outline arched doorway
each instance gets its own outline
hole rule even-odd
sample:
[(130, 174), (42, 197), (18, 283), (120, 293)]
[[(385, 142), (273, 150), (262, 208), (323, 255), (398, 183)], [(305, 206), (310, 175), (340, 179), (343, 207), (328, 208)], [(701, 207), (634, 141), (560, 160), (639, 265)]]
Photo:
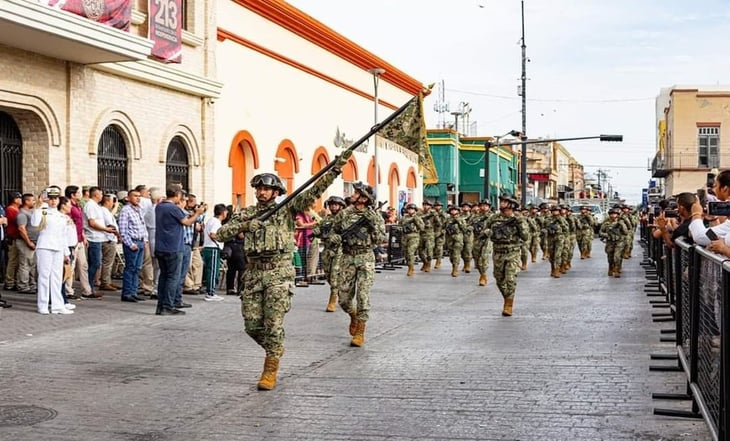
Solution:
[(127, 150), (126, 142), (120, 130), (114, 125), (109, 125), (104, 129), (98, 142), (97, 155), (97, 161), (98, 185), (105, 192), (115, 193), (121, 190), (128, 190), (127, 169), (128, 165)]
[(237, 209), (248, 205), (253, 202), (253, 193), (248, 184), (250, 179), (259, 166), (256, 144), (252, 135), (247, 131), (240, 131), (234, 137), (230, 148), (228, 165), (232, 170), (232, 180), (231, 184), (232, 194), (232, 203)]
[[(313, 176), (319, 172), (330, 162), (329, 157), (327, 151), (324, 147), (320, 147), (314, 152), (312, 165), (311, 172)], [(317, 211), (321, 210), (323, 206), (323, 201), (329, 196), (329, 192), (327, 191), (315, 202), (314, 209)]]
[(299, 162), (297, 153), (292, 142), (288, 140), (284, 140), (279, 144), (276, 155), (274, 159), (275, 164), (274, 168), (277, 174), (285, 183), (288, 193), (292, 192), (294, 188), (294, 175), (299, 172)]
[(417, 179), (415, 171), (413, 167), (409, 167), (407, 172), (406, 183), (406, 193), (407, 191), (406, 199), (406, 203), (414, 202), (415, 190), (417, 186)]
[(7, 204), (10, 193), (15, 192), (23, 192), (22, 175), (22, 147), (23, 143), (20, 131), (14, 119), (8, 114), (4, 112), (0, 112), (0, 197), (3, 205)]
[(175, 136), (168, 145), (166, 156), (166, 188), (173, 184), (180, 184), (185, 190), (190, 190), (189, 183), (189, 160), (186, 146), (181, 136)]
[(352, 195), (354, 188), (354, 184), (358, 179), (358, 174), (357, 165), (353, 158), (349, 158), (347, 162), (342, 171), (342, 178), (344, 182), (343, 193), (343, 197), (348, 197)]
[(389, 201), (389, 205), (396, 208), (400, 214), (401, 205), (401, 201), (399, 201), (398, 189), (400, 184), (400, 179), (398, 169), (396, 164), (392, 162), (388, 175)]

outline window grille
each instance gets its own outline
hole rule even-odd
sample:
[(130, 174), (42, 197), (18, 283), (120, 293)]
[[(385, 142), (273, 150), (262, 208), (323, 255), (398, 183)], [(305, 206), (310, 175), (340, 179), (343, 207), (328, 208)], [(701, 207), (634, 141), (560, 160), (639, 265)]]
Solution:
[(187, 149), (181, 136), (175, 136), (168, 145), (166, 157), (166, 188), (173, 184), (180, 184), (184, 189), (189, 190), (189, 163)]
[(115, 193), (121, 190), (128, 190), (127, 171), (128, 163), (126, 142), (121, 132), (113, 124), (104, 129), (98, 143), (97, 161), (98, 185), (105, 192), (110, 192)]

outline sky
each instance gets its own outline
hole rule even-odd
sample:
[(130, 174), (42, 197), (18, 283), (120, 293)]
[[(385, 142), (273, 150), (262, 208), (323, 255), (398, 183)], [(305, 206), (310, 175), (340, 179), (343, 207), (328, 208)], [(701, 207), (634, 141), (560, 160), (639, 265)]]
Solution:
[[(531, 138), (558, 138), (622, 134), (624, 143), (601, 143), (597, 141), (575, 141), (562, 143), (589, 173), (604, 169), (620, 196), (633, 203), (640, 203), (641, 189), (647, 186), (651, 173), (647, 168), (656, 151), (656, 97), (662, 88), (682, 85), (730, 85), (730, 0), (524, 0), (524, 26), (527, 60), (527, 89), (526, 133)], [(521, 0), (288, 0), (293, 5), (425, 84), (444, 82), (444, 98), (454, 112), (463, 101), (471, 106), (470, 120), (477, 123), (477, 136), (494, 136), (522, 128), (522, 99), (517, 93), (521, 72)], [(429, 128), (435, 128), (440, 116), (433, 109), (439, 93), (434, 93), (425, 100)], [(453, 122), (453, 115), (445, 114), (446, 121)]]

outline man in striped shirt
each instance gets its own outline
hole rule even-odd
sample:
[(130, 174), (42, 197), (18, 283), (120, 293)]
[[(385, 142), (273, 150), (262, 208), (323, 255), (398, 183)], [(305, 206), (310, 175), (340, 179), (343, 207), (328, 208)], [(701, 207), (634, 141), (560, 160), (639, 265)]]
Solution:
[(137, 302), (145, 299), (137, 295), (139, 280), (139, 274), (142, 267), (144, 256), (145, 243), (149, 241), (147, 230), (144, 222), (142, 210), (139, 204), (140, 200), (140, 191), (133, 190), (128, 193), (127, 199), (127, 203), (122, 209), (119, 215), (118, 223), (123, 246), (125, 265), (123, 275), (123, 279), (121, 299), (124, 302)]

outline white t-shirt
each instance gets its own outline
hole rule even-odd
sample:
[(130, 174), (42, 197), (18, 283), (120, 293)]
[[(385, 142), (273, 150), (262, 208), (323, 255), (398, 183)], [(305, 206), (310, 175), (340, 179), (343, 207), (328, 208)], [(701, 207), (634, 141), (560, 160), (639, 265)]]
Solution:
[(204, 228), (204, 237), (203, 248), (215, 248), (222, 249), (224, 245), (223, 242), (215, 241), (210, 238), (210, 233), (217, 233), (217, 232), (221, 226), (221, 221), (217, 217), (213, 217), (207, 221)]
[(84, 231), (86, 239), (92, 242), (104, 242), (108, 240), (105, 232), (92, 228), (89, 224), (89, 220), (93, 219), (97, 225), (105, 226), (104, 216), (101, 207), (94, 200), (90, 199), (85, 205), (83, 210), (84, 216)]

